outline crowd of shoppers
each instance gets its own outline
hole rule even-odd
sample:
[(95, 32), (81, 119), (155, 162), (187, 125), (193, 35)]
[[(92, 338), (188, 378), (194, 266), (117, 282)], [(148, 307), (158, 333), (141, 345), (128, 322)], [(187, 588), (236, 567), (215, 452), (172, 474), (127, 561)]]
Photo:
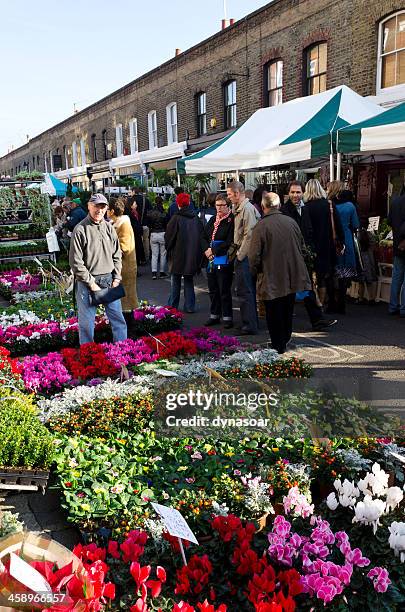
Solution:
[[(205, 267), (210, 301), (210, 311), (206, 326), (221, 325), (226, 329), (234, 327), (233, 290), (237, 296), (241, 323), (238, 335), (255, 335), (258, 331), (258, 302), (263, 311), (273, 347), (282, 355), (291, 337), (294, 305), (298, 296), (302, 297), (313, 330), (322, 330), (338, 322), (323, 313), (345, 315), (347, 289), (353, 280), (359, 281), (361, 288), (359, 302), (363, 300), (366, 287), (369, 302), (374, 303), (377, 276), (372, 237), (368, 231), (365, 218), (360, 222), (352, 195), (339, 180), (329, 183), (327, 193), (317, 179), (310, 179), (305, 187), (297, 180), (290, 183), (285, 201), (281, 203), (278, 195), (261, 186), (253, 192), (246, 192), (242, 183), (236, 180), (228, 185), (226, 194), (208, 195), (203, 200), (210, 215), (201, 215), (182, 188), (176, 188), (167, 212), (162, 197), (156, 196), (154, 206), (140, 190), (134, 190), (129, 198), (111, 198), (109, 202), (101, 193), (90, 197), (87, 215), (79, 202), (66, 200), (54, 208), (55, 231), (71, 234), (70, 262), (75, 278), (81, 343), (91, 341), (94, 334), (95, 307), (91, 297), (102, 289), (122, 287), (125, 295), (104, 304), (112, 325), (114, 340), (126, 338), (125, 320), (130, 321), (132, 310), (137, 307), (137, 264), (147, 263), (151, 251), (152, 279), (170, 277), (169, 305), (179, 308), (182, 283), (184, 287), (184, 311), (192, 314), (196, 309), (194, 278)], [(405, 193), (392, 205), (388, 220), (393, 229), (395, 259), (389, 313), (405, 315)]]

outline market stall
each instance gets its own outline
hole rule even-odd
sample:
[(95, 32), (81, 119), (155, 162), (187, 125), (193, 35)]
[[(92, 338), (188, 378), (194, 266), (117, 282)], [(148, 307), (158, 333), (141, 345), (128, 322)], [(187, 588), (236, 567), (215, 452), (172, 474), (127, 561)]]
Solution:
[(177, 165), (179, 173), (184, 174), (217, 173), (232, 170), (245, 170), (263, 168), (329, 156), (334, 149), (333, 142), (338, 129), (377, 115), (384, 111), (379, 106), (363, 98), (346, 86), (340, 86), (322, 93), (292, 100), (281, 105), (258, 110), (240, 127), (231, 134), (207, 148), (190, 156), (180, 159)]

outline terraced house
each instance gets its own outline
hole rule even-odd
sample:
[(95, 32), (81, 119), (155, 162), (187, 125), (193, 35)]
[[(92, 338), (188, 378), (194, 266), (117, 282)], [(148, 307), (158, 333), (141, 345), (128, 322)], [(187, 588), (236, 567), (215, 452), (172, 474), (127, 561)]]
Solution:
[[(136, 173), (143, 167), (174, 168), (179, 157), (210, 145), (244, 122), (258, 108), (282, 103), (297, 97), (313, 94), (343, 84), (387, 107), (405, 100), (405, 0), (275, 0), (238, 21), (230, 24), (213, 36), (184, 52), (177, 50), (173, 58), (106, 97), (49, 129), (0, 159), (0, 174), (14, 176), (24, 168), (53, 172), (61, 178), (71, 178), (74, 183), (88, 188), (90, 174), (95, 187), (99, 188), (116, 177)], [(367, 213), (383, 211), (389, 199), (405, 178), (405, 158), (357, 159), (354, 183), (360, 203)]]

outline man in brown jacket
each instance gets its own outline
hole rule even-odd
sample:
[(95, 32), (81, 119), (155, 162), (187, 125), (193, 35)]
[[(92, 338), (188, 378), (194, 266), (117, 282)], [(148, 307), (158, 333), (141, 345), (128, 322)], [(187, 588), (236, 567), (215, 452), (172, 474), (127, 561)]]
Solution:
[(296, 292), (311, 290), (311, 284), (302, 253), (304, 243), (302, 234), (296, 222), (279, 211), (280, 201), (279, 196), (274, 193), (264, 193), (262, 200), (264, 215), (253, 230), (248, 255), (251, 272), (253, 276), (257, 276), (257, 297), (265, 302), (266, 318), (273, 348), (280, 354), (284, 353), (292, 333), (292, 321)]

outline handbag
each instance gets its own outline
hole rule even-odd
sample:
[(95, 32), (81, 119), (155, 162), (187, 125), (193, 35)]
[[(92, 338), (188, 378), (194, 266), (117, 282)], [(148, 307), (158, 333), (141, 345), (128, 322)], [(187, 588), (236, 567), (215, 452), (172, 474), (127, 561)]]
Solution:
[(126, 296), (124, 288), (122, 284), (121, 284), (116, 287), (112, 287), (98, 290), (99, 291), (90, 291), (89, 296), (89, 301), (92, 306), (97, 306), (103, 304), (108, 304), (118, 300)]
[[(229, 265), (229, 257), (227, 252), (226, 254), (222, 255), (215, 255), (213, 260), (212, 263), (213, 266), (220, 266)], [(225, 242), (220, 240), (215, 240), (211, 242), (211, 247), (215, 248), (219, 246)]]

